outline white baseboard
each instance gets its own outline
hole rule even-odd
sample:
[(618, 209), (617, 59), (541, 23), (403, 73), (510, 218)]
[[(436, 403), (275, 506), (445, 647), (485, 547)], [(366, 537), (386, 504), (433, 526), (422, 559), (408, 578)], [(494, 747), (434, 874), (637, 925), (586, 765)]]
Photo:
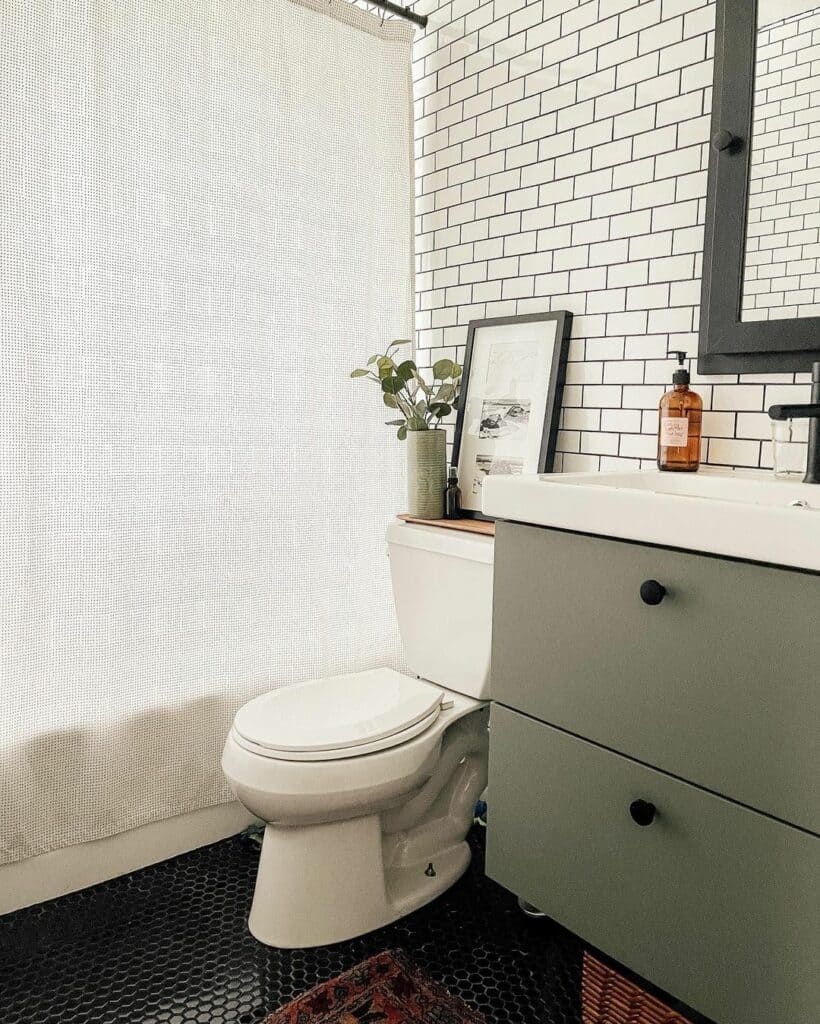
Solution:
[(240, 803), (233, 801), (147, 824), (132, 830), (109, 837), (53, 851), (15, 863), (0, 865), (0, 915), (82, 889), (211, 843), (235, 834), (256, 820)]

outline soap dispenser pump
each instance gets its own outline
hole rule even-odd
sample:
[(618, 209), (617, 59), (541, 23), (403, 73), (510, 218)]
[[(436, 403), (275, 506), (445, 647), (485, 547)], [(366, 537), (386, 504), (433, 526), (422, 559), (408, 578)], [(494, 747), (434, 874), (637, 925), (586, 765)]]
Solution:
[(702, 404), (702, 398), (689, 388), (690, 374), (684, 363), (687, 353), (682, 351), (672, 351), (668, 354), (677, 357), (679, 365), (672, 378), (673, 387), (663, 395), (659, 405), (659, 420), (657, 464), (660, 471), (694, 472), (698, 470), (700, 463)]

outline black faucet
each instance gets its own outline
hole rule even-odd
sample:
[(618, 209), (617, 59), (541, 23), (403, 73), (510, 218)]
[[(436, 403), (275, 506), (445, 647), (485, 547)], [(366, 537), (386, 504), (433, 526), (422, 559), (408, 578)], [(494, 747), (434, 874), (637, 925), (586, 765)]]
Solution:
[(810, 418), (807, 459), (807, 470), (804, 479), (804, 483), (820, 484), (820, 362), (814, 362), (812, 373), (811, 404), (774, 405), (769, 408), (768, 413), (771, 419), (780, 421), (796, 418)]

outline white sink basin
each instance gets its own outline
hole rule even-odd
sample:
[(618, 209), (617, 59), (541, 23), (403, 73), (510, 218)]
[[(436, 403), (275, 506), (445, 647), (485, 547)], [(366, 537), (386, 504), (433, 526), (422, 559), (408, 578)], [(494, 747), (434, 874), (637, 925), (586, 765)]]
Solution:
[(507, 476), (488, 476), (483, 483), (483, 512), (498, 518), (787, 566), (820, 571), (820, 486), (778, 480), (771, 473), (705, 468), (692, 475), (653, 471)]

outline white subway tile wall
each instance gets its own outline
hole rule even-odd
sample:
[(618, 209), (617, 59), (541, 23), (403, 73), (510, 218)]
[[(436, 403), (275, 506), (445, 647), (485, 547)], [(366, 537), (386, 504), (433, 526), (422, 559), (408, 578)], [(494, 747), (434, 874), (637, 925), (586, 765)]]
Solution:
[(758, 31), (755, 82), (755, 99), (750, 172), (751, 179), (742, 308), (744, 320), (763, 320), (820, 315), (820, 117), (817, 106), (820, 95), (820, 11), (814, 10), (763, 27)]
[(556, 470), (607, 470), (655, 463), (658, 401), (671, 380), (674, 363), (665, 355), (669, 349), (684, 349), (692, 356), (693, 384), (705, 400), (703, 461), (732, 467), (769, 467), (772, 461), (767, 406), (776, 401), (809, 399), (808, 374), (699, 375), (694, 373), (702, 266), (716, 6), (709, 0), (439, 0), (422, 0), (415, 8), (431, 17), (426, 31), (418, 35), (414, 52), (417, 166), (417, 335), (419, 364), (426, 366), (442, 356), (463, 359), (470, 319), (568, 308), (574, 315)]

